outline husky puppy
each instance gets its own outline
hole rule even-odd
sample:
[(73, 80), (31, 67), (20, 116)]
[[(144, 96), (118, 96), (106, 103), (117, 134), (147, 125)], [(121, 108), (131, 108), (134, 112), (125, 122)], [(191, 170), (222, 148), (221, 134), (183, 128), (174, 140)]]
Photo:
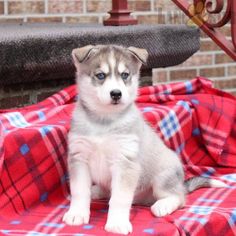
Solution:
[(84, 47), (73, 50), (72, 55), (77, 71), (77, 82), (79, 93), (79, 97), (75, 107), (68, 139), (69, 151), (68, 164), (70, 181), (71, 199), (70, 207), (63, 217), (63, 221), (70, 225), (79, 225), (88, 223), (90, 216), (90, 205), (91, 199), (96, 199), (110, 197), (108, 215), (105, 230), (111, 232), (125, 234), (132, 232), (132, 226), (129, 219), (132, 203), (150, 205), (152, 213), (157, 217), (161, 217), (171, 213), (185, 204), (185, 194), (200, 187), (224, 187), (225, 183), (200, 177), (184, 181), (184, 174), (181, 162), (175, 152), (168, 148), (149, 125), (145, 121), (135, 104), (138, 88), (139, 71), (142, 64), (146, 62), (148, 55), (147, 50), (133, 47), (126, 48), (113, 45), (105, 46), (101, 45), (97, 46), (89, 45)]

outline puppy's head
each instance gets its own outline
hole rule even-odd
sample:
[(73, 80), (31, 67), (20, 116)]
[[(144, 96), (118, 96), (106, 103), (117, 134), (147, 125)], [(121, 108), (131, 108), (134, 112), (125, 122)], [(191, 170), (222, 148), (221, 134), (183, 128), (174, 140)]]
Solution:
[(142, 64), (146, 62), (148, 55), (147, 50), (133, 47), (125, 48), (120, 46), (108, 45), (110, 46), (100, 45), (97, 46), (89, 45), (84, 47), (75, 49), (72, 52), (73, 59), (77, 70), (77, 82), (79, 90), (79, 95), (81, 100), (88, 109), (102, 115), (104, 113), (119, 113), (133, 103), (137, 95), (138, 87), (139, 71)]

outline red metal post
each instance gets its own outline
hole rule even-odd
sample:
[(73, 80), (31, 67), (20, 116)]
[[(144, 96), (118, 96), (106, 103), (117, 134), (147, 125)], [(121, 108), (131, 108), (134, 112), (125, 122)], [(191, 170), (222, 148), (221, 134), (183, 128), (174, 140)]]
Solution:
[(232, 42), (233, 43), (235, 50), (236, 48), (236, 4), (235, 0), (233, 1), (232, 2), (232, 7), (231, 12), (232, 10), (231, 21), (231, 26)]
[(116, 26), (127, 25), (132, 25), (137, 24), (137, 20), (130, 16), (131, 11), (128, 10), (128, 7), (127, 0), (112, 0), (112, 10), (107, 13), (110, 13), (110, 18), (109, 18), (106, 20), (104, 20), (103, 24), (107, 26), (108, 25)]

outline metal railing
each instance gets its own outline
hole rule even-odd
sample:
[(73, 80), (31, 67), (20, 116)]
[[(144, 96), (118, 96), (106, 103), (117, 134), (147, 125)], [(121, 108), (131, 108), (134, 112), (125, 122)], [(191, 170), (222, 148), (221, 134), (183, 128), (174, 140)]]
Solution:
[[(172, 0), (193, 22), (197, 25), (220, 47), (232, 58), (236, 61), (236, 0), (193, 0), (191, 4), (189, 0)], [(104, 21), (104, 25), (128, 25), (137, 24), (137, 20), (132, 17), (128, 8), (127, 0), (112, 0), (112, 9), (109, 13), (111, 14), (110, 18)], [(230, 40), (219, 30), (228, 23), (230, 23), (231, 27), (231, 35)], [(221, 15), (220, 19), (216, 22), (211, 22), (211, 15)]]
[[(236, 60), (236, 0), (193, 0), (192, 4), (185, 0), (171, 0), (192, 20), (196, 24), (220, 47), (233, 59)], [(219, 30), (228, 23), (230, 23), (231, 31), (231, 35), (230, 40)], [(217, 16), (220, 18), (215, 21), (211, 20), (211, 16)], [(216, 17), (213, 18), (216, 19)]]

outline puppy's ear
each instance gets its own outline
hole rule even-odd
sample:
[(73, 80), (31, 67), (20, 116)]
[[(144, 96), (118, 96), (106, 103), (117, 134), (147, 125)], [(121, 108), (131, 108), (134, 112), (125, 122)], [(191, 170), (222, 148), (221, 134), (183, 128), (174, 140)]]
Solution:
[(148, 53), (146, 49), (139, 48), (133, 47), (128, 47), (128, 51), (131, 52), (131, 53), (137, 60), (143, 64), (146, 64), (148, 56)]
[(77, 65), (87, 60), (91, 54), (92, 52), (94, 48), (95, 50), (95, 46), (93, 45), (89, 45), (79, 48), (73, 49), (72, 54), (72, 55), (75, 65)]

